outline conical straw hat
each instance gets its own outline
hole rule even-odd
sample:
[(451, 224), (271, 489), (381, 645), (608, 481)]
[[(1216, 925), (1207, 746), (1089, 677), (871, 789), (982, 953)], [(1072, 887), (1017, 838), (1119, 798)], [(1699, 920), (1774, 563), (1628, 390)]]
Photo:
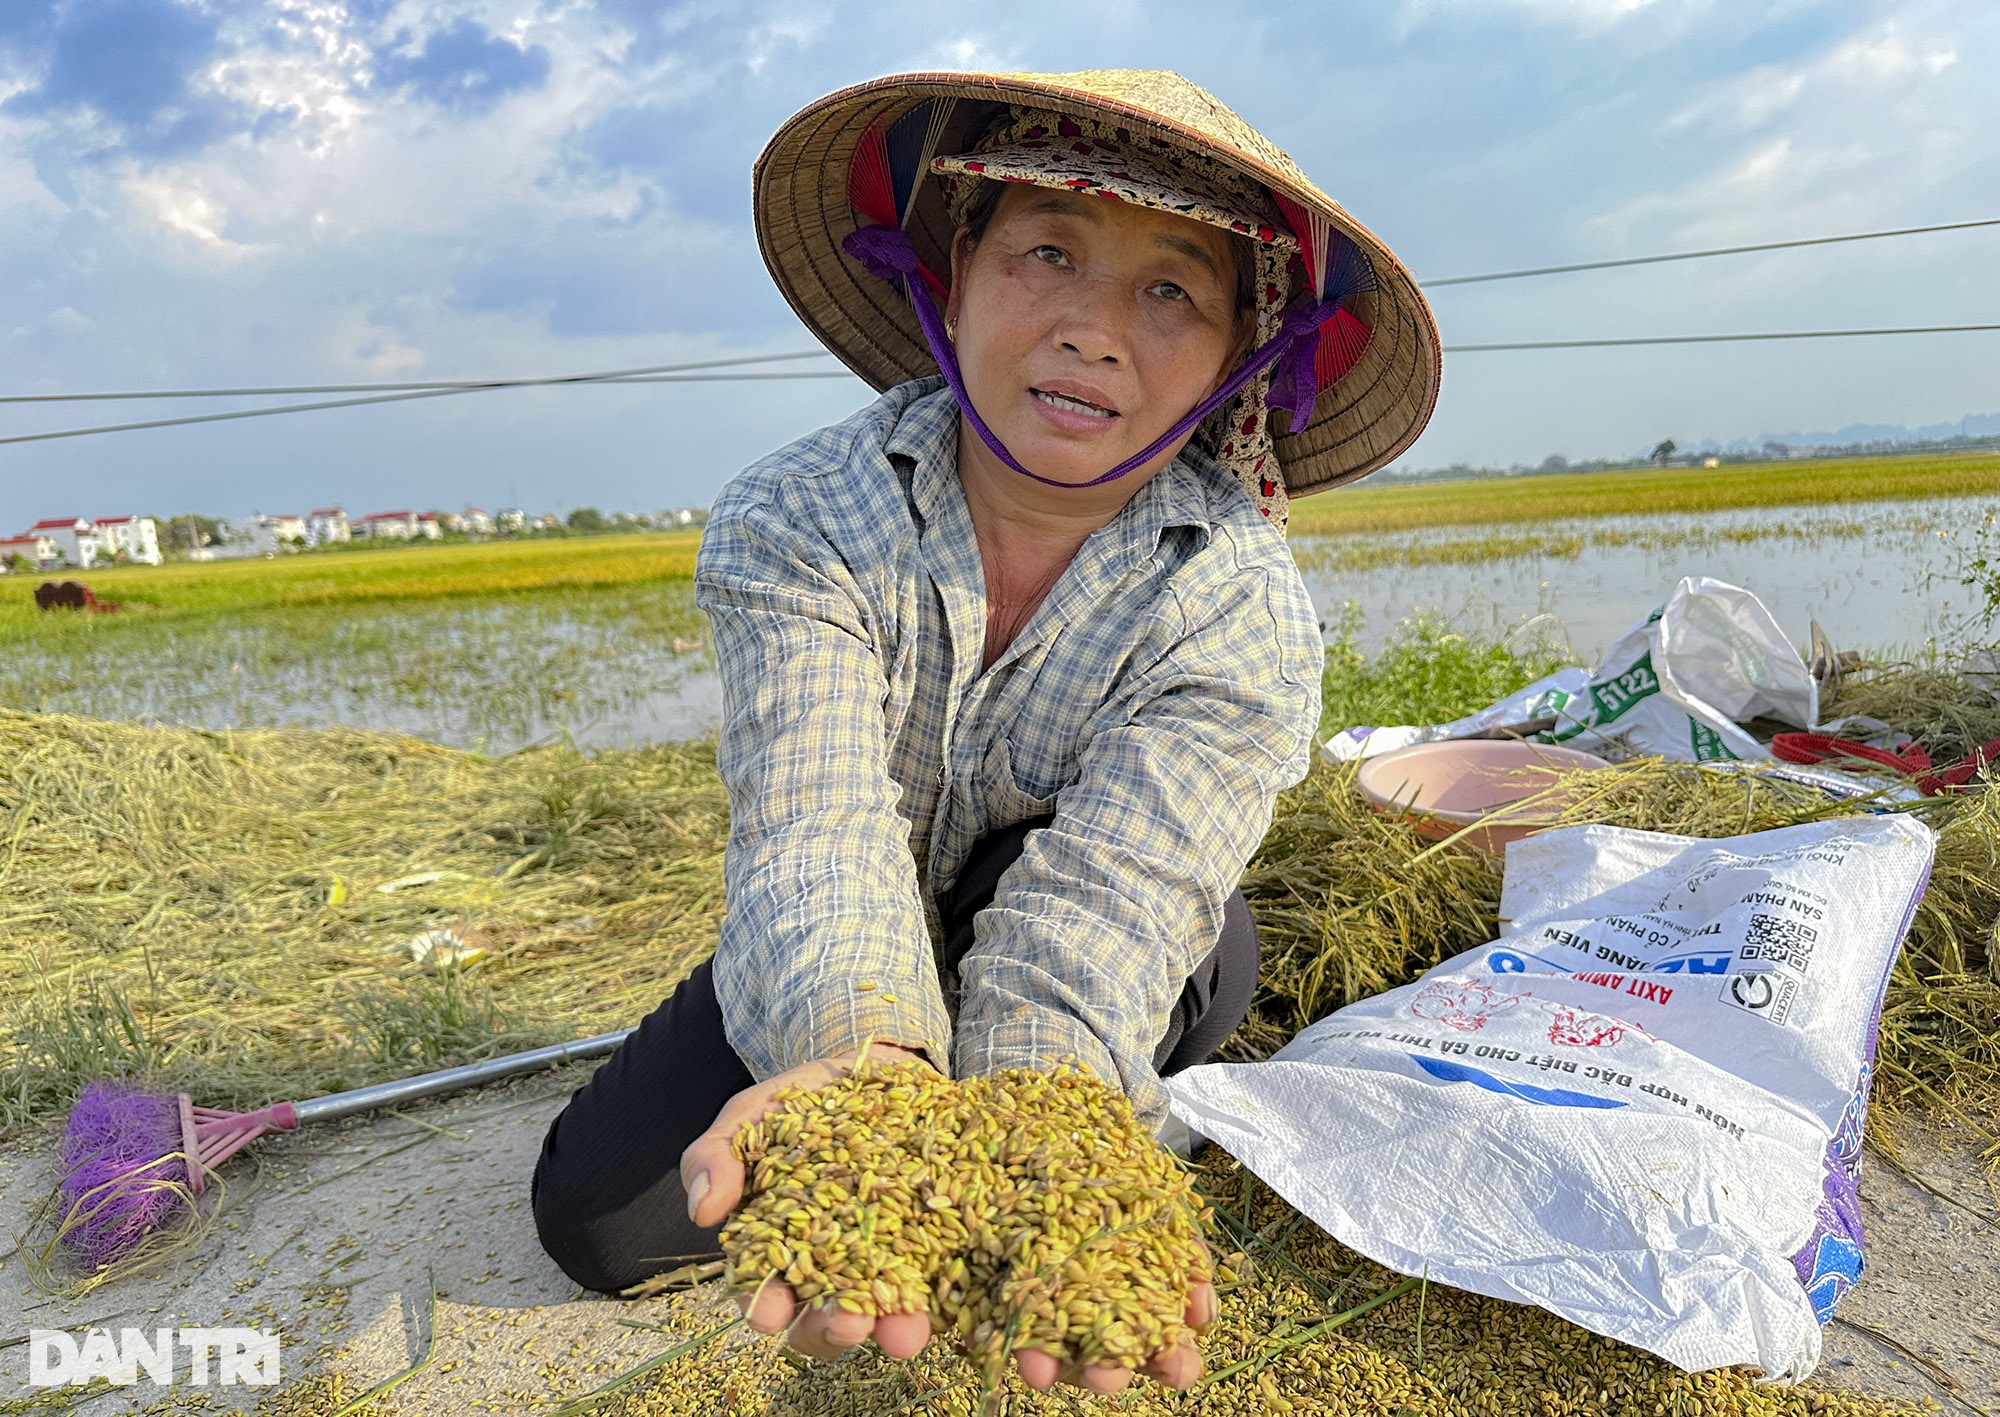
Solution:
[(1440, 381), (1439, 341), (1434, 319), (1413, 278), (1383, 243), (1308, 179), (1287, 155), (1200, 87), (1169, 71), (1094, 70), (1068, 74), (924, 73), (889, 76), (837, 92), (803, 109), (773, 136), (754, 168), (754, 217), (760, 249), (780, 290), (811, 331), (854, 372), (879, 390), (938, 372), (907, 298), (841, 252), (841, 240), (865, 221), (848, 204), (849, 167), (865, 134), (933, 99), (922, 124), (902, 222), (929, 272), (948, 274), (951, 226), (940, 182), (925, 175), (931, 155), (965, 152), (977, 141), (1003, 106), (1013, 104), (1111, 121), (1207, 151), (1234, 165), (1362, 250), (1374, 267), (1375, 287), (1355, 298), (1355, 311), (1372, 332), (1361, 358), (1335, 382), (1320, 391), (1310, 420), (1296, 433), (1273, 432), (1287, 490), (1294, 497), (1337, 487), (1386, 465), (1414, 443), (1434, 408)]

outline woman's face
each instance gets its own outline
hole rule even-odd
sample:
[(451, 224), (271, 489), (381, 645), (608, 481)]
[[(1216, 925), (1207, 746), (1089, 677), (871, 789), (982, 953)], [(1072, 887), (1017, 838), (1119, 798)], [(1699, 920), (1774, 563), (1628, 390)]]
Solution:
[[(1087, 483), (1149, 445), (1228, 378), (1248, 343), (1253, 317), (1237, 310), (1234, 254), (1222, 229), (1125, 202), (1009, 183), (983, 235), (976, 242), (962, 229), (952, 251), (952, 295), (946, 312), (957, 320), (955, 342), (965, 386), (985, 423), (1021, 464), (1045, 479)], [(1179, 453), (1184, 437), (1115, 486), (1127, 497)]]

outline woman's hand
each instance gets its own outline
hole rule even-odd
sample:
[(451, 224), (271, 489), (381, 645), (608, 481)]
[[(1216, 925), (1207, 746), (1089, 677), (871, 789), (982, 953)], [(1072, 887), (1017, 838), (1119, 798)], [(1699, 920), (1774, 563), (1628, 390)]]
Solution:
[[(1045, 1390), (1059, 1381), (1101, 1396), (1123, 1392), (1132, 1380), (1132, 1370), (1116, 1366), (1068, 1364), (1038, 1349), (1017, 1354), (1017, 1363), (1023, 1381), (1034, 1390)], [(1190, 1340), (1157, 1355), (1140, 1370), (1169, 1388), (1184, 1389), (1193, 1385), (1203, 1373), (1203, 1362), (1197, 1342)], [(1184, 1322), (1197, 1330), (1214, 1321), (1218, 1314), (1218, 1299), (1212, 1281), (1205, 1277), (1193, 1277)]]
[[(796, 1067), (737, 1094), (724, 1107), (713, 1124), (684, 1151), (680, 1168), (692, 1222), (703, 1227), (719, 1226), (742, 1200), (747, 1169), (735, 1155), (732, 1143), (739, 1129), (770, 1112), (777, 1092), (788, 1087), (817, 1088), (847, 1077), (858, 1059), (859, 1049)], [(752, 1327), (766, 1334), (785, 1332), (792, 1347), (809, 1356), (828, 1360), (872, 1337), (885, 1353), (900, 1360), (916, 1356), (932, 1337), (929, 1316), (924, 1311), (877, 1316), (849, 1313), (830, 1304), (802, 1309), (790, 1286), (772, 1281), (752, 1294), (737, 1296), (737, 1303)], [(928, 1061), (921, 1052), (893, 1045), (870, 1043), (867, 1056), (874, 1061)]]
[[(684, 1151), (680, 1167), (692, 1222), (703, 1227), (719, 1226), (742, 1201), (747, 1170), (732, 1149), (737, 1131), (771, 1111), (777, 1092), (788, 1087), (815, 1088), (847, 1078), (859, 1058), (857, 1050), (802, 1065), (739, 1093), (728, 1102), (709, 1129)], [(790, 1286), (773, 1281), (735, 1299), (751, 1327), (765, 1334), (787, 1333), (789, 1345), (805, 1355), (829, 1361), (870, 1338), (890, 1357), (907, 1360), (921, 1352), (933, 1335), (928, 1312), (904, 1312), (877, 1317), (849, 1312), (831, 1304), (802, 1308)], [(1039, 1391), (1061, 1382), (1098, 1394), (1116, 1394), (1130, 1385), (1132, 1370), (1113, 1366), (1068, 1364), (1037, 1349), (1015, 1355), (1023, 1382)], [(1197, 1345), (1191, 1341), (1155, 1356), (1141, 1371), (1172, 1388), (1187, 1388), (1200, 1377), (1204, 1365)], [(1206, 1275), (1191, 1276), (1185, 1322), (1197, 1329), (1215, 1320), (1218, 1296)], [(869, 1044), (870, 1059), (892, 1061), (928, 1061), (923, 1053), (895, 1045)]]

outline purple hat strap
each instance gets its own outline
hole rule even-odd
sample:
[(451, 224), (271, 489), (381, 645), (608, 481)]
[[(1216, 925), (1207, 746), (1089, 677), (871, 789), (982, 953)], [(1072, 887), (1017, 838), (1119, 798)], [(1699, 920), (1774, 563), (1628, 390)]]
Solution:
[(1268, 404), (1289, 410), (1288, 431), (1295, 431), (1308, 419), (1319, 390), (1314, 367), (1319, 328), (1339, 310), (1339, 295), (1285, 313), (1279, 330), (1218, 388), (1149, 446), (1088, 483), (1067, 483), (1039, 476), (1021, 465), (982, 420), (966, 391), (953, 347), (931, 293), (914, 279), (921, 263), (908, 234), (894, 228), (874, 224), (854, 230), (841, 243), (843, 251), (882, 281), (903, 286), (915, 310), (925, 341), (965, 416), (988, 449), (1007, 467), (1044, 485), (1074, 488), (1090, 487), (1117, 480), (1154, 459), (1268, 367), (1283, 360), (1273, 376)]

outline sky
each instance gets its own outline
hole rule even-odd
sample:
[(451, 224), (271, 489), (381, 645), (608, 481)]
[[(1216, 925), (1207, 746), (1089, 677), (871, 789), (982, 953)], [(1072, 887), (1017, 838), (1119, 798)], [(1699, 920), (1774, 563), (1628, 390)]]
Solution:
[[(0, 394), (554, 374), (798, 350), (814, 344), (765, 275), (750, 229), (750, 164), (780, 122), (820, 95), (880, 74), (919, 69), (1168, 68), (1204, 85), (1272, 139), (1424, 278), (2000, 215), (2000, 6), (1989, 0), (1278, 0), (1114, 0), (1045, 6), (989, 0), (5, 0), (0, 5)], [(520, 505), (646, 509), (704, 503), (744, 463), (865, 403), (868, 389), (846, 377), (812, 382), (541, 389), (0, 447), (0, 532), (46, 516)], [(1406, 465), (1625, 456), (1654, 445), (1863, 424), (1931, 425), (2000, 410), (2000, 333), (1713, 347), (1447, 355), (1440, 406)], [(2000, 228), (1433, 291), (1445, 343), (2000, 321)], [(157, 402), (0, 406), (0, 436), (193, 411)]]

